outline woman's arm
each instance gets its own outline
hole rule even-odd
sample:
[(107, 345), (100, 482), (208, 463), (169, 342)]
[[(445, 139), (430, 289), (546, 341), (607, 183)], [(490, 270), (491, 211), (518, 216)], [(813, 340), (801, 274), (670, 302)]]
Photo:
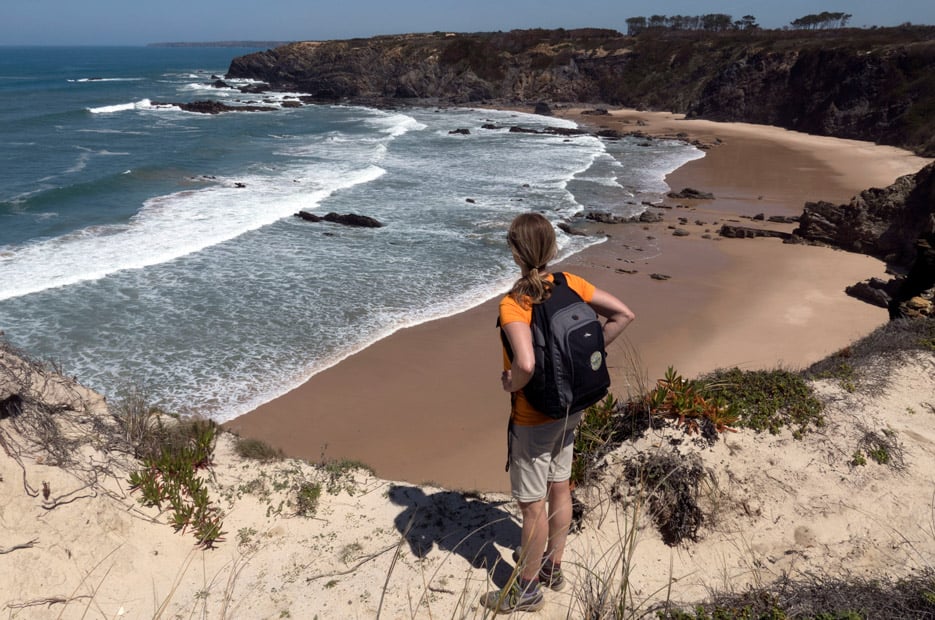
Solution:
[(595, 289), (593, 297), (589, 303), (596, 312), (607, 319), (603, 327), (605, 346), (609, 345), (635, 319), (635, 315), (623, 302), (613, 295), (601, 289)]
[(527, 323), (520, 321), (516, 321), (504, 324), (502, 328), (506, 334), (513, 352), (513, 358), (510, 371), (505, 371), (502, 377), (504, 391), (511, 392), (519, 391), (528, 383), (532, 376), (535, 368), (535, 357), (533, 349), (531, 328)]

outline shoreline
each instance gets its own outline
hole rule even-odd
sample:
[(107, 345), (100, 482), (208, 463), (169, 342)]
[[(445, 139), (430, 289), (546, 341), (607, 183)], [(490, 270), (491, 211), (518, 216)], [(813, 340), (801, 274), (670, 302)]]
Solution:
[[(584, 115), (582, 109), (561, 109), (554, 114), (597, 129), (638, 130), (655, 137), (686, 137), (715, 145), (665, 178), (674, 192), (689, 187), (714, 193), (714, 201), (666, 200), (666, 216), (661, 223), (593, 226), (610, 237), (555, 266), (581, 275), (623, 299), (637, 313), (637, 319), (608, 351), (614, 382), (612, 392), (623, 398), (655, 381), (670, 364), (687, 378), (722, 367), (805, 367), (887, 322), (887, 311), (845, 296), (843, 287), (884, 273), (884, 265), (876, 259), (826, 248), (783, 244), (777, 239), (720, 239), (716, 233), (722, 220), (742, 220), (762, 212), (768, 215), (799, 215), (805, 201), (845, 202), (864, 189), (889, 185), (898, 176), (916, 171), (929, 161), (902, 150), (855, 141), (804, 135), (773, 127), (691, 120), (672, 114), (624, 110), (601, 116)], [(311, 460), (350, 459), (370, 465), (381, 478), (467, 490), (508, 491), (505, 465), (508, 400), (499, 388), (500, 346), (494, 325), (499, 295), (461, 313), (400, 330), (310, 378), (306, 383), (224, 425), (238, 434), (263, 440), (291, 456)], [(673, 237), (670, 225), (688, 230), (688, 236)], [(650, 273), (668, 274), (669, 280), (652, 280)], [(796, 225), (768, 224), (790, 232)]]

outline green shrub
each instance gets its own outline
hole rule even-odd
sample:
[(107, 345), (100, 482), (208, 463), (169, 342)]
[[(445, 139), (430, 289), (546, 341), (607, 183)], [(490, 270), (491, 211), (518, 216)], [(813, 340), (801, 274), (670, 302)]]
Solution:
[(210, 467), (213, 462), (213, 454), (219, 427), (211, 420), (182, 421), (176, 426), (167, 430), (167, 435), (159, 450), (142, 458), (143, 467), (131, 473), (129, 479), (132, 491), (141, 491), (140, 502), (147, 506), (154, 506), (160, 509), (166, 504), (171, 511), (169, 518), (171, 524), (176, 531), (184, 531), (190, 527), (199, 545), (205, 548), (210, 548), (223, 537), (221, 512), (210, 500), (204, 481), (196, 475), (197, 470)]
[(819, 372), (814, 373), (815, 377), (821, 379), (832, 379), (837, 380), (842, 389), (848, 392), (853, 393), (857, 390), (859, 379), (858, 373), (854, 365), (846, 359), (850, 354), (849, 347), (837, 352), (830, 357), (826, 366)]
[(759, 432), (765, 430), (776, 435), (785, 426), (793, 427), (794, 435), (801, 436), (811, 426), (820, 427), (824, 425), (821, 402), (817, 399), (812, 389), (801, 375), (785, 370), (742, 371), (737, 368), (718, 370), (705, 377), (711, 390), (724, 398), (730, 405), (730, 409), (737, 418), (736, 425)]
[(266, 462), (279, 460), (285, 457), (284, 453), (281, 449), (275, 448), (260, 440), (249, 438), (238, 438), (235, 443), (235, 452), (241, 457)]
[(308, 517), (314, 515), (317, 509), (321, 493), (322, 488), (320, 484), (306, 481), (299, 484), (296, 490), (296, 498), (295, 502), (296, 508), (296, 512), (299, 516)]
[(865, 431), (858, 443), (857, 454), (865, 455), (878, 464), (890, 466), (901, 470), (904, 466), (903, 451), (896, 437), (895, 432), (889, 429), (884, 429), (880, 432), (869, 430)]
[(608, 395), (605, 399), (589, 408), (585, 411), (577, 428), (574, 446), (574, 456), (570, 481), (574, 485), (585, 485), (591, 476), (599, 459), (612, 448), (611, 443), (614, 437), (617, 423), (614, 416), (617, 409), (617, 402), (612, 395)]
[(729, 400), (717, 394), (715, 386), (704, 380), (686, 380), (670, 366), (667, 370), (664, 378), (659, 380), (656, 387), (645, 397), (652, 415), (674, 419), (690, 433), (701, 432), (704, 425), (718, 432), (735, 430), (731, 427), (737, 420), (737, 415), (729, 404)]
[(332, 494), (336, 494), (343, 490), (352, 495), (355, 491), (353, 476), (354, 471), (359, 470), (374, 474), (374, 470), (369, 466), (359, 461), (350, 459), (334, 459), (328, 460), (323, 458), (318, 465), (326, 475), (326, 490)]

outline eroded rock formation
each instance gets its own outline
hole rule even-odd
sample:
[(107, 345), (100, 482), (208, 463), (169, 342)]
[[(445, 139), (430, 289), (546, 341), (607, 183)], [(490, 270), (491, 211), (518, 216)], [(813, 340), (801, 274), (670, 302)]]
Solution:
[(890, 270), (898, 275), (889, 304), (891, 316), (918, 315), (932, 315), (932, 297), (935, 295), (935, 164), (930, 164), (915, 174), (902, 176), (887, 188), (872, 188), (864, 191), (846, 204), (835, 205), (827, 202), (806, 203), (799, 225), (794, 232), (795, 237), (811, 242), (823, 244), (876, 257), (886, 261)]

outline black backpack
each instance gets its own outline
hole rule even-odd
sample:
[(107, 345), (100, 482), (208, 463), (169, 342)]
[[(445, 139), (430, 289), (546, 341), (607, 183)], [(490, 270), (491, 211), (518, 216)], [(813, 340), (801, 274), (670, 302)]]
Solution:
[[(535, 363), (534, 375), (523, 389), (524, 396), (538, 411), (557, 419), (583, 410), (598, 402), (607, 394), (610, 383), (606, 362), (602, 325), (595, 311), (568, 285), (563, 272), (554, 273), (553, 287), (550, 297), (541, 303), (533, 305), (531, 326)], [(511, 363), (514, 355), (506, 335), (501, 328), (501, 337)]]

